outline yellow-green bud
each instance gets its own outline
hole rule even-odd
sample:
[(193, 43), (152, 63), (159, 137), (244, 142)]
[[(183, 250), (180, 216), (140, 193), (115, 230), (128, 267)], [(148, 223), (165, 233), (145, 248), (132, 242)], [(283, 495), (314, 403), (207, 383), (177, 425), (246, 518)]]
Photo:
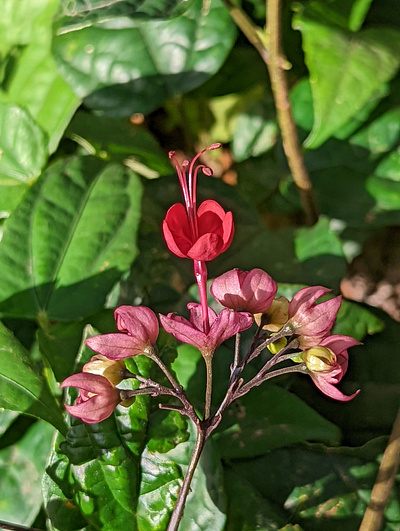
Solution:
[(283, 348), (287, 345), (287, 341), (285, 337), (283, 337), (272, 343), (268, 345), (267, 346), (268, 350), (273, 354), (275, 355), (276, 354)]
[(262, 314), (255, 314), (254, 317), (257, 324), (259, 327), (261, 325), (263, 329), (271, 332), (275, 332), (279, 331), (282, 327), (288, 320), (288, 312), (289, 302), (286, 298), (281, 296), (273, 301), (268, 311)]
[(308, 370), (314, 373), (329, 372), (336, 361), (336, 355), (329, 349), (321, 346), (317, 346), (305, 351), (303, 355), (303, 359), (306, 364)]
[(111, 384), (115, 386), (119, 384), (124, 378), (126, 368), (123, 360), (111, 360), (102, 355), (97, 355), (92, 357), (90, 361), (83, 366), (82, 372), (101, 375), (107, 379)]

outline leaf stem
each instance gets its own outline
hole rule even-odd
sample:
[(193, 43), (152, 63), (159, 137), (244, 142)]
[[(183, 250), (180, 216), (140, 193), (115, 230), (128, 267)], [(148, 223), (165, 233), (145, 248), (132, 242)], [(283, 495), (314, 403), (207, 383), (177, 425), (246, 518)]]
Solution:
[(182, 486), (179, 492), (178, 498), (176, 503), (168, 526), (167, 531), (177, 531), (181, 519), (183, 515), (184, 508), (189, 491), (191, 482), (202, 452), (206, 439), (205, 433), (201, 425), (196, 425), (197, 431), (197, 435), (195, 444), (191, 458), (184, 478)]
[(301, 201), (306, 217), (306, 221), (310, 226), (318, 220), (318, 213), (311, 182), (308, 175), (300, 145), (292, 112), (287, 81), (284, 67), (287, 62), (282, 52), (281, 41), (282, 26), (281, 21), (281, 0), (267, 0), (267, 34), (269, 45), (269, 59), (267, 65), (271, 82), (271, 86), (277, 112), (277, 116), (281, 132), (284, 151), (295, 183), (299, 191)]

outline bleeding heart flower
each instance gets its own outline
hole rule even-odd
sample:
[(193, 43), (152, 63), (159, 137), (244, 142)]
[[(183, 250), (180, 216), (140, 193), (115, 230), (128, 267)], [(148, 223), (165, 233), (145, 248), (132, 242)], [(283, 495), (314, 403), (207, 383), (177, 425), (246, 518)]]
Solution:
[(194, 346), (199, 349), (203, 356), (212, 356), (219, 345), (237, 333), (247, 329), (253, 324), (253, 319), (251, 314), (243, 312), (237, 312), (227, 309), (222, 310), (218, 315), (208, 306), (208, 316), (210, 324), (210, 328), (208, 333), (203, 332), (203, 325), (201, 305), (196, 303), (189, 303), (187, 306), (190, 312), (190, 316), (189, 320), (170, 312), (167, 316), (160, 315), (160, 320), (165, 331), (171, 334), (180, 341)]
[(320, 341), (330, 333), (341, 304), (341, 296), (336, 297), (320, 303), (316, 305), (316, 300), (332, 290), (319, 286), (314, 286), (301, 289), (294, 297), (288, 306), (288, 323), (284, 326), (293, 333), (299, 336), (300, 348), (305, 349), (320, 343)]
[(159, 332), (159, 326), (157, 318), (152, 310), (146, 307), (138, 306), (121, 306), (115, 310), (114, 314), (118, 330), (122, 333), (114, 333), (101, 335), (86, 339), (86, 344), (94, 351), (112, 360), (119, 360), (142, 354), (146, 355), (150, 355), (154, 352), (154, 348)]
[(81, 419), (84, 422), (90, 424), (101, 422), (110, 416), (113, 412), (116, 406), (121, 402), (120, 391), (110, 383), (108, 379), (98, 374), (84, 373), (79, 373), (66, 378), (61, 385), (61, 389), (69, 386), (78, 388), (80, 392), (73, 406), (65, 406), (67, 410), (71, 415)]
[(239, 311), (245, 311), (254, 314), (266, 312), (270, 307), (277, 291), (277, 286), (273, 279), (265, 272), (260, 269), (254, 269), (250, 271), (245, 271), (235, 268), (214, 279), (210, 289), (211, 293), (218, 302), (225, 307)]
[(349, 396), (345, 395), (335, 387), (341, 380), (347, 370), (348, 362), (348, 354), (347, 349), (360, 343), (353, 338), (342, 335), (331, 335), (322, 340), (318, 345), (307, 350), (302, 354), (302, 358), (306, 365), (310, 375), (316, 386), (326, 395), (336, 400), (343, 401), (348, 401), (355, 397), (359, 392), (359, 390)]
[[(187, 160), (180, 166), (175, 157), (175, 152), (170, 152), (169, 157), (174, 161), (183, 195), (184, 205), (180, 203), (174, 204), (168, 211), (162, 225), (165, 240), (170, 251), (181, 258), (189, 258), (195, 261), (209, 261), (214, 259), (227, 249), (231, 244), (234, 232), (233, 216), (231, 212), (225, 212), (218, 202), (211, 200), (206, 200), (197, 208), (196, 190), (197, 174), (200, 169), (207, 175), (212, 175), (211, 169), (204, 165), (195, 166), (196, 162), (204, 151), (218, 149), (221, 144), (214, 144), (195, 156), (191, 162)], [(188, 175), (185, 174), (188, 166)]]

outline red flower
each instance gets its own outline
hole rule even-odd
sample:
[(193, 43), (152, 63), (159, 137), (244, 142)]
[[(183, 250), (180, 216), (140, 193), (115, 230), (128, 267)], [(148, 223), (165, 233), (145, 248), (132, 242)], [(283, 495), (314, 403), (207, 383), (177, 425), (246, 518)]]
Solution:
[[(169, 157), (174, 160), (179, 179), (184, 201), (184, 206), (180, 203), (175, 204), (169, 209), (163, 222), (163, 232), (166, 243), (170, 251), (181, 258), (189, 258), (195, 261), (205, 262), (213, 260), (228, 248), (232, 241), (234, 230), (233, 217), (231, 212), (226, 212), (216, 201), (206, 200), (197, 208), (196, 190), (197, 174), (200, 168), (207, 175), (213, 174), (209, 168), (203, 165), (194, 166), (200, 155), (206, 151), (219, 148), (221, 144), (215, 144), (197, 154), (191, 162), (185, 160), (181, 167), (176, 160), (174, 152), (170, 152)], [(188, 166), (188, 175), (185, 174)]]
[(108, 379), (98, 374), (84, 373), (79, 373), (66, 378), (61, 385), (62, 388), (71, 386), (79, 389), (80, 393), (73, 406), (65, 406), (67, 410), (71, 415), (81, 419), (84, 422), (90, 424), (101, 422), (110, 416), (113, 412), (116, 406), (121, 402), (120, 391), (110, 383)]

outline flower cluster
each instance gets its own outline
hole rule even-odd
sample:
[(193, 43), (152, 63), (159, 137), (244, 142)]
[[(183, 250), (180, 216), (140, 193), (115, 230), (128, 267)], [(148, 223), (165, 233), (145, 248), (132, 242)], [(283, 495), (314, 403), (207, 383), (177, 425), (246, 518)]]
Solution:
[[(291, 300), (277, 296), (277, 284), (267, 273), (260, 269), (245, 271), (235, 268), (215, 278), (210, 287), (211, 296), (224, 308), (217, 314), (208, 304), (206, 262), (214, 259), (228, 248), (233, 238), (234, 228), (232, 213), (226, 211), (215, 201), (204, 201), (197, 209), (196, 186), (198, 170), (210, 176), (212, 171), (202, 164), (194, 165), (204, 150), (191, 161), (185, 161), (179, 165), (173, 152), (169, 154), (176, 167), (182, 191), (184, 204), (177, 203), (168, 210), (162, 227), (165, 240), (170, 251), (180, 258), (187, 258), (193, 261), (194, 274), (199, 290), (200, 303), (192, 302), (187, 305), (189, 312), (188, 319), (174, 313), (159, 316), (159, 320), (150, 308), (139, 306), (121, 306), (114, 311), (118, 332), (88, 338), (86, 344), (97, 354), (83, 368), (82, 372), (69, 377), (63, 382), (62, 387), (73, 386), (80, 390), (74, 406), (66, 406), (69, 413), (88, 423), (100, 422), (110, 416), (118, 404), (129, 406), (137, 394), (170, 395), (182, 401), (181, 412), (196, 421), (197, 415), (172, 375), (157, 354), (156, 344), (159, 333), (159, 321), (165, 331), (181, 342), (195, 346), (201, 353), (207, 365), (207, 386), (204, 419), (213, 430), (219, 422), (223, 410), (235, 399), (249, 391), (252, 387), (276, 375), (297, 370), (308, 374), (318, 389), (331, 398), (342, 401), (351, 400), (358, 392), (346, 397), (337, 387), (347, 369), (349, 348), (358, 344), (352, 337), (331, 334), (342, 297), (325, 298), (330, 290), (320, 286), (306, 287), (297, 292)], [(224, 400), (214, 416), (210, 419), (212, 376), (211, 363), (217, 349), (224, 341), (236, 336), (235, 354), (231, 367), (230, 387)], [(150, 380), (128, 373), (123, 360), (138, 355), (146, 356), (154, 361), (166, 375), (172, 387), (168, 388)], [(246, 383), (240, 376), (246, 365), (268, 347), (272, 355), (256, 377)], [(254, 324), (258, 325), (249, 351), (240, 359), (240, 334)], [(138, 389), (129, 392), (119, 390), (118, 386), (123, 379), (135, 377), (139, 383)], [(270, 372), (274, 366), (290, 359), (295, 365)], [(220, 145), (214, 144), (207, 149), (216, 149)]]

